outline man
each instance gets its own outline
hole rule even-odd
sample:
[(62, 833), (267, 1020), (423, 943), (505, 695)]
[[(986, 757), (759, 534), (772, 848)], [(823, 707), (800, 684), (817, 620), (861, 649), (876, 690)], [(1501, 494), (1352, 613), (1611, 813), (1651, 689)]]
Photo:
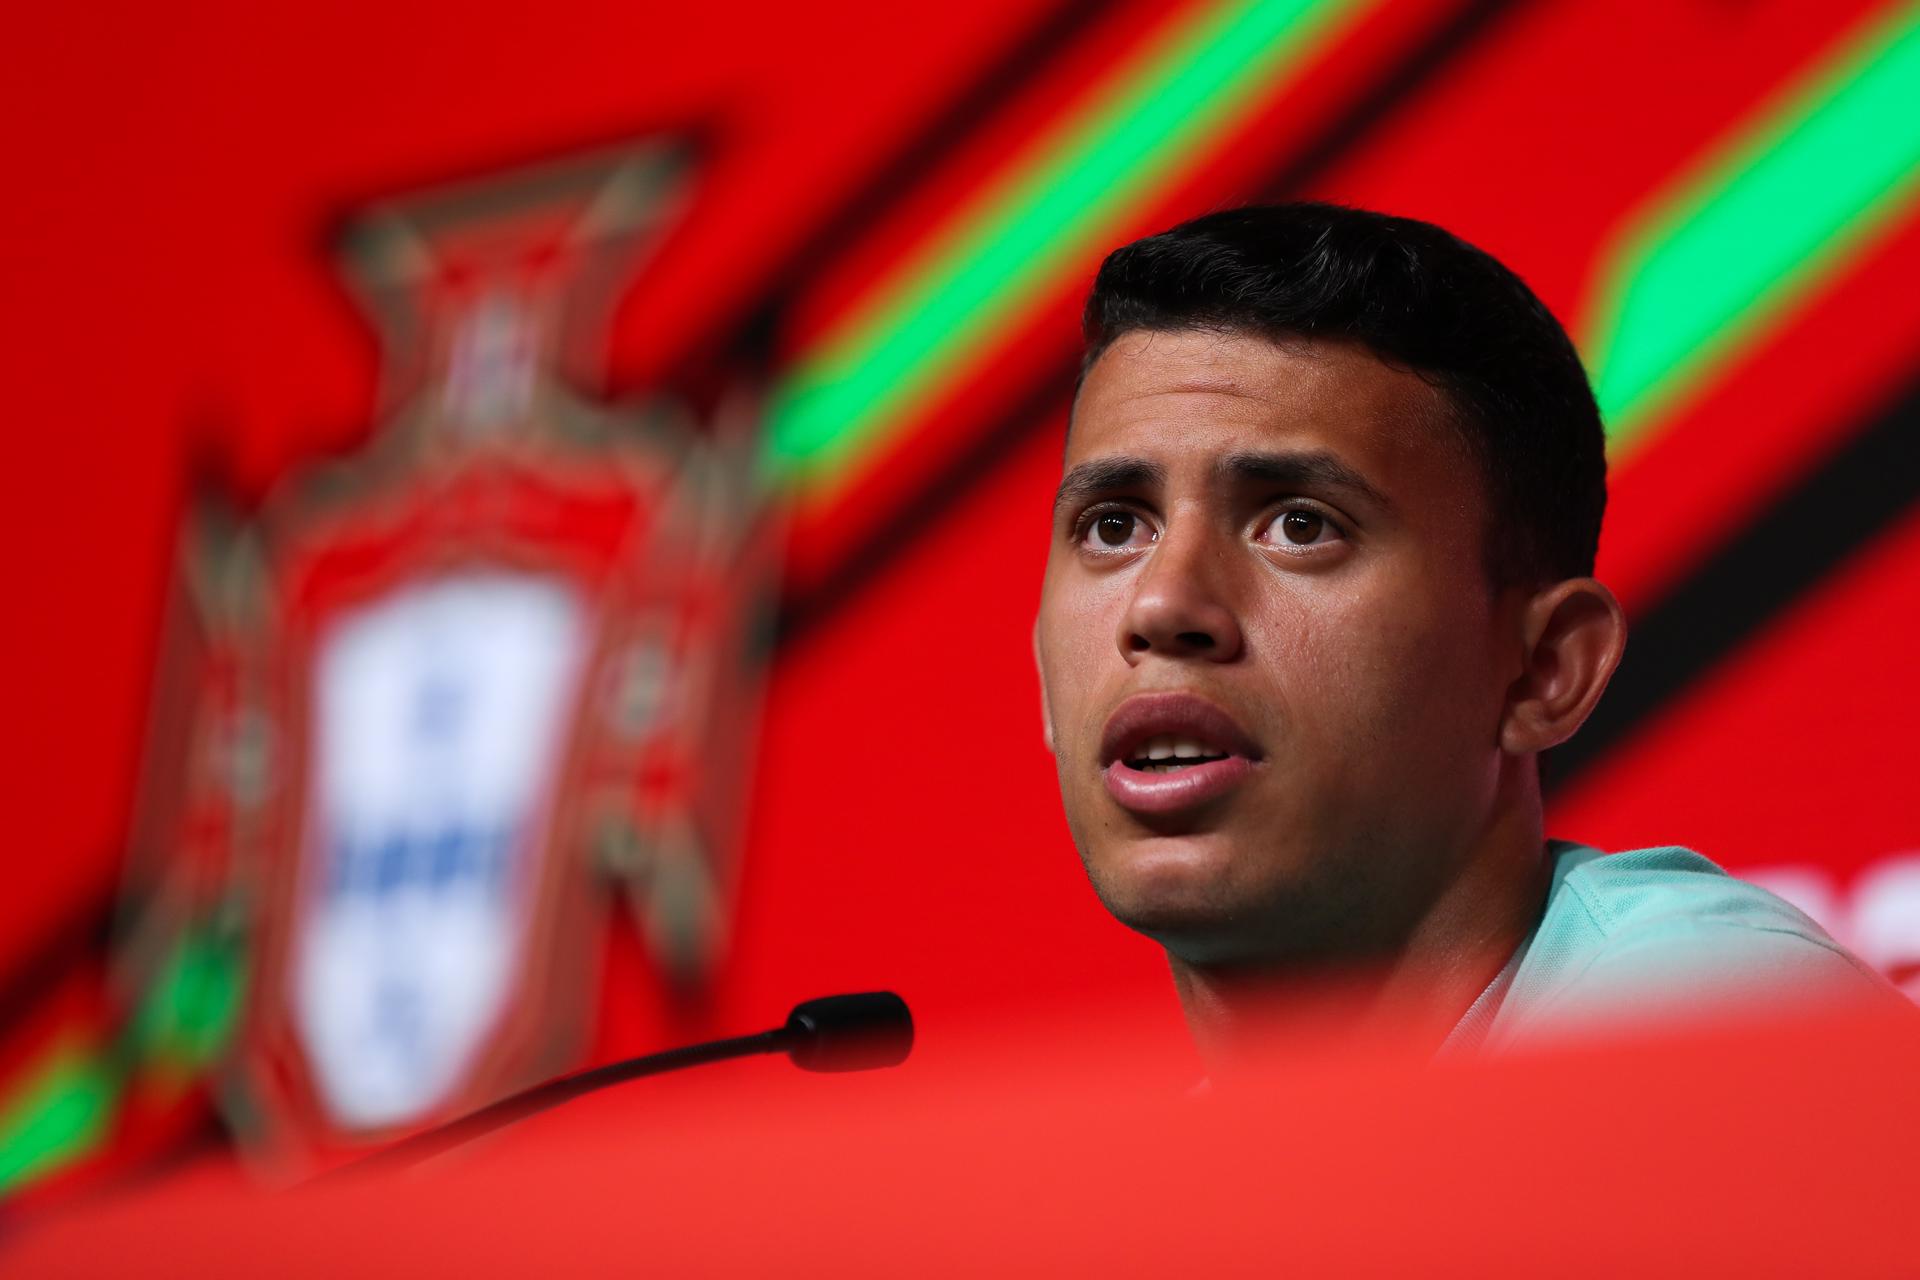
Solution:
[(1047, 730), (1070, 827), (1096, 892), (1116, 918), (1165, 946), (1188, 1023), (1216, 1059), (1295, 1027), (1302, 1012), (1352, 1028), (1392, 1024), (1451, 1052), (1507, 1045), (1554, 1031), (1750, 998), (1898, 997), (1794, 908), (1679, 848), (1614, 855), (1544, 839), (1537, 755), (1573, 735), (1601, 696), (1627, 641), (1620, 604), (1591, 574), (1605, 500), (1604, 433), (1585, 373), (1561, 326), (1516, 276), (1487, 255), (1428, 223), (1307, 203), (1216, 213), (1115, 251), (1101, 268), (1085, 311), (1086, 359), (1073, 412), (1035, 641)]

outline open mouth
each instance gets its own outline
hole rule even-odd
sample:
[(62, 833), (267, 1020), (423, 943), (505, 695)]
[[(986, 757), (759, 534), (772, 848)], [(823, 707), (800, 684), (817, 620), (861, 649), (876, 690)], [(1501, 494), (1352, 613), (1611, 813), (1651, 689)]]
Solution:
[(1136, 695), (1122, 704), (1108, 721), (1102, 739), (1099, 760), (1106, 791), (1121, 807), (1145, 815), (1171, 815), (1221, 799), (1244, 783), (1264, 757), (1260, 747), (1226, 712), (1204, 698), (1183, 691)]
[(1145, 773), (1163, 774), (1176, 772), (1207, 763), (1223, 760), (1233, 753), (1210, 744), (1189, 738), (1161, 735), (1140, 744), (1121, 762), (1126, 768)]

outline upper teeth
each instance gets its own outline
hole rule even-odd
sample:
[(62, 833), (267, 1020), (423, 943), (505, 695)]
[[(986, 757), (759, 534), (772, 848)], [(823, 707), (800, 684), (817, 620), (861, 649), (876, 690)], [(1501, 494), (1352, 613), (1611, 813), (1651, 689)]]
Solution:
[(1163, 735), (1150, 739), (1134, 752), (1134, 758), (1153, 760), (1199, 758), (1226, 754), (1211, 746), (1192, 739)]

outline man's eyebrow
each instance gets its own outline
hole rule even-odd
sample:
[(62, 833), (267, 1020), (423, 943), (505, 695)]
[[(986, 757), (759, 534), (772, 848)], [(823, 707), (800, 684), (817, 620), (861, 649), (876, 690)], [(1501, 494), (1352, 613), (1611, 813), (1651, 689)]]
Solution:
[(1054, 508), (1056, 515), (1065, 507), (1078, 504), (1094, 496), (1119, 490), (1157, 487), (1165, 482), (1165, 469), (1158, 464), (1134, 457), (1111, 457), (1091, 460), (1074, 467), (1064, 477), (1056, 493)]
[(1237, 452), (1224, 455), (1215, 465), (1215, 475), (1222, 480), (1249, 481), (1264, 485), (1343, 491), (1377, 507), (1392, 510), (1392, 503), (1365, 477), (1330, 453), (1322, 451), (1297, 452)]

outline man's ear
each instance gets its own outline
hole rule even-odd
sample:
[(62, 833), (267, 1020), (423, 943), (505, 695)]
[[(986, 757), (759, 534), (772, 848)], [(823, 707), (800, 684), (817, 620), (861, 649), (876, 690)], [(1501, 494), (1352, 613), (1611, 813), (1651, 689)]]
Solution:
[(1041, 664), (1039, 646), (1039, 620), (1036, 618), (1032, 634), (1032, 645), (1035, 669), (1040, 691), (1043, 741), (1049, 754), (1055, 754), (1054, 736), (1044, 670)]
[(1622, 656), (1627, 636), (1623, 610), (1609, 588), (1591, 577), (1562, 580), (1534, 595), (1522, 609), (1522, 672), (1510, 687), (1500, 734), (1500, 748), (1512, 754), (1536, 753), (1563, 743), (1575, 733), (1597, 703)]

